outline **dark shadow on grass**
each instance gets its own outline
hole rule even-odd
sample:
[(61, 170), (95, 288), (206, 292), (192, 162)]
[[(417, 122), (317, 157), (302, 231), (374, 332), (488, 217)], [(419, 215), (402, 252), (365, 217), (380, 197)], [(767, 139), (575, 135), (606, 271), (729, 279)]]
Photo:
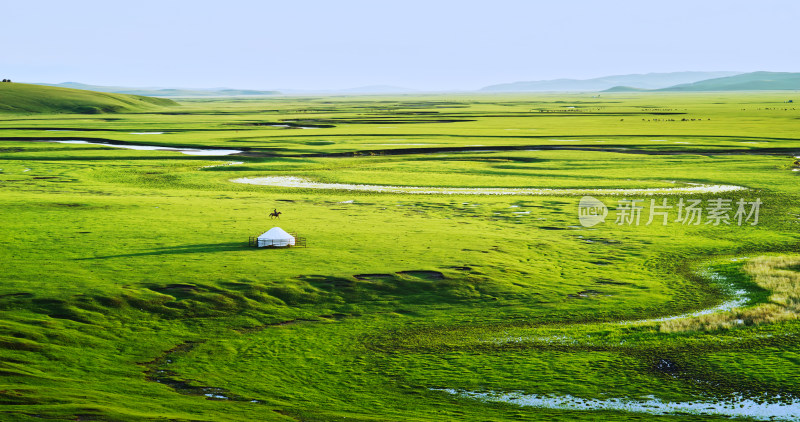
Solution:
[(228, 242), (226, 243), (204, 244), (185, 245), (159, 248), (144, 252), (101, 256), (82, 258), (78, 258), (75, 260), (86, 260), (105, 259), (125, 257), (150, 256), (164, 255), (183, 254), (208, 253), (223, 252), (229, 251), (246, 250), (251, 249), (246, 242)]

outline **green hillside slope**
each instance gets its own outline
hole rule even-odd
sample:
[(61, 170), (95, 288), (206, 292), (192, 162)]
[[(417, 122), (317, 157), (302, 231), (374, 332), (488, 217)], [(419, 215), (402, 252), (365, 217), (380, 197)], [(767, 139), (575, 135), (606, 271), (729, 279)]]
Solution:
[(629, 86), (617, 86), (601, 91), (602, 92), (635, 92), (648, 91), (650, 90), (639, 88), (637, 88)]
[(659, 91), (735, 91), (758, 90), (796, 90), (800, 89), (800, 73), (782, 72), (754, 72), (732, 76), (705, 80), (693, 83), (678, 85), (662, 89)]
[(25, 113), (77, 113), (88, 114), (142, 111), (177, 105), (173, 100), (121, 94), (117, 94), (17, 83), (0, 83), (0, 112)]

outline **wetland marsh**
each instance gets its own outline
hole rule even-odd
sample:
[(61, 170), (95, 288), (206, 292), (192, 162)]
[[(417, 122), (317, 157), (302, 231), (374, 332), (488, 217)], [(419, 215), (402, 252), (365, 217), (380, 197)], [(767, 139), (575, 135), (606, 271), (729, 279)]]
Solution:
[[(640, 93), (588, 94), (337, 96), (185, 100), (116, 114), (0, 114), (0, 263), (0, 417), (10, 420), (230, 421), (445, 420), (800, 420), (800, 324), (798, 312), (800, 112), (785, 103), (792, 93)], [(309, 247), (265, 250), (248, 247), (248, 238), (276, 225), (306, 237)], [(578, 216), (581, 195), (591, 195), (607, 207), (608, 215), (600, 224), (585, 227)], [(695, 220), (680, 215), (691, 202), (702, 209)], [(267, 217), (274, 208), (283, 212), (278, 221)]]

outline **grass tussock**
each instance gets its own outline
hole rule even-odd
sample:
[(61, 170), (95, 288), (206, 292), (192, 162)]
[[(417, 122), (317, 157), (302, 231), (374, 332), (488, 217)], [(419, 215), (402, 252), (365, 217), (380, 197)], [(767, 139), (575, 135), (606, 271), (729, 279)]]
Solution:
[(751, 260), (742, 268), (757, 285), (770, 291), (769, 302), (754, 307), (684, 319), (666, 321), (660, 325), (660, 332), (710, 331), (726, 329), (741, 325), (755, 325), (766, 324), (795, 319), (800, 316), (800, 272), (793, 270), (800, 266), (800, 257), (794, 256), (762, 256)]

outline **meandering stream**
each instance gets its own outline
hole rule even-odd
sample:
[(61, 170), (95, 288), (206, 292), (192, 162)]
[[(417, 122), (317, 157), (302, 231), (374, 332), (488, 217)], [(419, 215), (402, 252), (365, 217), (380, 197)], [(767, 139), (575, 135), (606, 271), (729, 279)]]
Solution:
[(185, 148), (145, 145), (123, 144), (115, 144), (99, 142), (94, 142), (79, 140), (47, 140), (46, 142), (60, 143), (65, 144), (81, 144), (96, 145), (108, 147), (136, 150), (163, 151), (176, 151), (187, 155), (206, 156), (224, 156), (243, 152), (241, 150), (223, 149), (207, 149)]
[[(598, 410), (614, 410), (659, 415), (686, 413), (700, 415), (708, 415), (749, 418), (766, 420), (800, 421), (800, 399), (785, 399), (779, 396), (770, 396), (768, 401), (751, 399), (742, 394), (737, 394), (722, 400), (710, 398), (679, 402), (661, 400), (651, 395), (638, 398), (618, 398), (596, 399), (582, 398), (569, 395), (551, 395), (529, 394), (517, 391), (503, 392), (480, 392), (450, 389), (432, 389), (462, 397), (491, 402), (501, 402), (526, 407), (534, 407), (551, 409), (593, 411)], [(621, 321), (613, 324), (618, 325), (647, 324), (700, 316), (729, 311), (746, 305), (751, 302), (750, 291), (736, 288), (724, 275), (713, 272), (707, 272), (703, 275), (715, 282), (730, 295), (730, 299), (716, 306), (677, 315), (638, 320)], [(551, 343), (564, 343), (575, 344), (578, 340), (568, 336), (530, 337), (521, 336), (501, 338), (491, 341), (498, 344), (513, 342)]]
[(699, 184), (682, 187), (666, 188), (645, 188), (619, 189), (605, 188), (589, 189), (581, 188), (569, 189), (539, 188), (457, 188), (375, 185), (314, 182), (303, 178), (291, 176), (269, 176), (267, 177), (244, 178), (232, 179), (231, 182), (238, 183), (278, 187), (339, 190), (414, 194), (449, 194), (486, 195), (643, 195), (666, 194), (699, 193), (716, 193), (746, 190), (745, 187), (733, 185), (707, 185)]
[[(762, 420), (773, 420), (800, 421), (800, 399), (785, 400), (778, 396), (770, 397), (770, 402), (752, 400), (741, 394), (726, 400), (701, 399), (682, 402), (665, 401), (652, 396), (637, 399), (625, 398), (592, 399), (580, 398), (569, 395), (541, 395), (518, 392), (479, 392), (450, 389), (433, 389), (454, 395), (483, 401), (515, 404), (519, 406), (569, 410), (617, 410), (656, 415), (683, 413), (737, 417), (746, 417)], [(669, 188), (598, 189), (506, 188), (456, 188), (329, 183), (323, 183), (292, 176), (270, 176), (263, 177), (231, 179), (231, 182), (275, 187), (340, 190), (412, 194), (520, 195), (639, 195), (701, 193), (716, 193), (747, 190), (741, 186), (692, 184), (688, 186)], [(727, 311), (746, 305), (750, 301), (747, 291), (729, 288), (730, 300), (710, 308), (683, 314), (642, 320), (622, 321), (615, 324), (645, 324), (692, 317)], [(182, 148), (146, 145), (115, 144), (77, 140), (47, 140), (51, 142), (70, 144), (85, 144), (136, 150), (174, 151), (189, 155), (210, 156), (223, 156), (240, 153), (240, 150)], [(494, 342), (537, 341), (537, 338), (501, 338)], [(722, 285), (727, 282), (722, 276), (713, 273), (708, 276)], [(242, 162), (231, 162), (226, 165), (238, 164)], [(223, 396), (213, 398), (228, 398)]]
[(447, 389), (433, 389), (437, 391), (443, 391), (457, 396), (492, 402), (515, 404), (519, 406), (566, 410), (617, 410), (655, 415), (664, 415), (684, 413), (699, 415), (708, 415), (749, 418), (760, 420), (800, 421), (800, 400), (796, 399), (771, 403), (754, 401), (741, 395), (735, 396), (731, 399), (722, 401), (701, 400), (682, 402), (663, 401), (650, 395), (638, 400), (624, 398), (592, 399), (579, 398), (570, 395), (550, 396), (514, 392), (500, 393), (485, 393)]

